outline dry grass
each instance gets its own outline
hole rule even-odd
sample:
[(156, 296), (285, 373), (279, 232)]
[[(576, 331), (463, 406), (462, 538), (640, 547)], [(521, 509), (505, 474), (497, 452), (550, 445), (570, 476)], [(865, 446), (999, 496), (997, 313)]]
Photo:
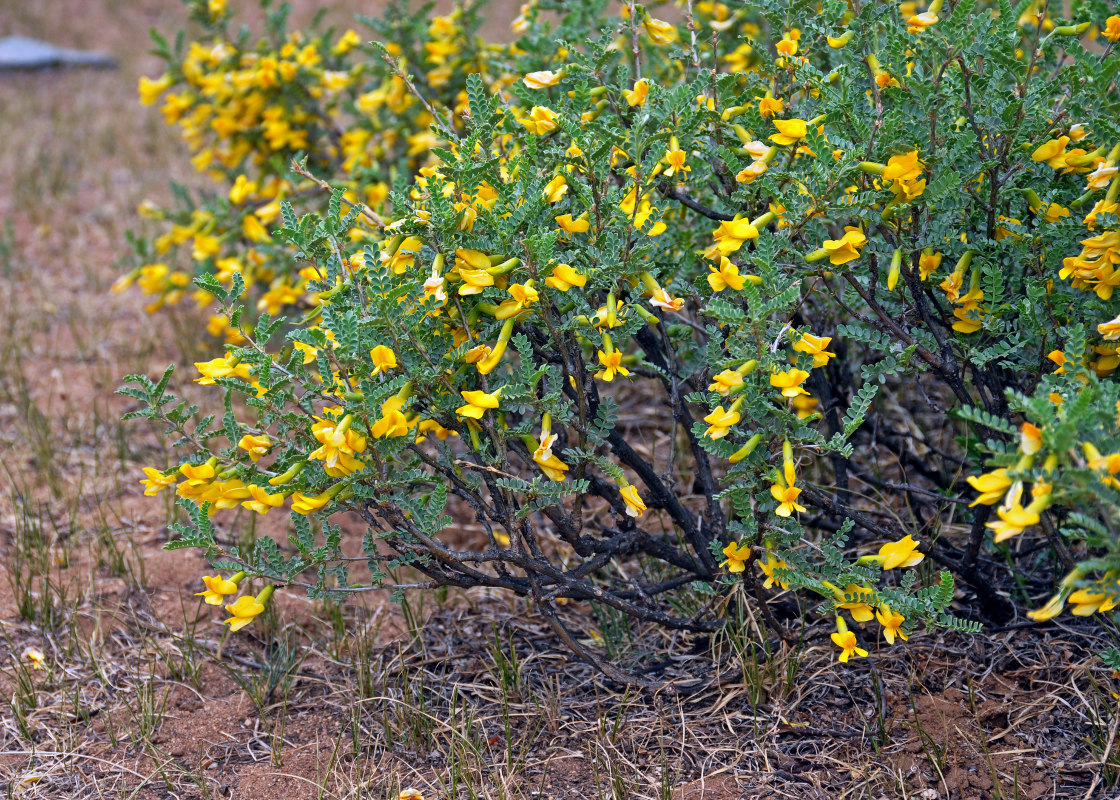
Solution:
[[(171, 614), (169, 593), (137, 589), (68, 608), (51, 627), (13, 620), (7, 625), (5, 687), (12, 699), (0, 738), (0, 773), (26, 797), (229, 797), (257, 797), (282, 789), (293, 797), (391, 797), (408, 785), (431, 797), (788, 798), (971, 797), (1031, 798), (1091, 796), (1102, 753), (1119, 719), (1108, 687), (1096, 685), (1084, 631), (1053, 629), (1041, 636), (1012, 630), (984, 637), (927, 637), (853, 667), (841, 668), (825, 643), (737, 655), (731, 641), (716, 642), (713, 653), (675, 659), (661, 673), (684, 684), (707, 673), (721, 650), (727, 679), (717, 687), (682, 696), (633, 694), (572, 660), (522, 608), (495, 597), (467, 606), (413, 611), (425, 624), (387, 637), (385, 610), (321, 608), (299, 622), (284, 614), (249, 635), (224, 641), (193, 604)], [(636, 631), (625, 647), (638, 651), (663, 646), (654, 632)], [(14, 656), (30, 645), (45, 649), (45, 669), (37, 670)]]
[[(154, 372), (197, 355), (173, 334), (167, 316), (147, 318), (135, 298), (108, 293), (139, 200), (167, 198), (167, 180), (195, 181), (176, 136), (134, 101), (136, 78), (159, 67), (144, 51), (147, 27), (175, 28), (181, 9), (163, 0), (71, 0), (41, 3), (0, 0), (4, 30), (112, 52), (120, 69), (0, 76), (0, 449), (0, 728), (0, 781), (10, 798), (257, 798), (384, 798), (412, 785), (429, 797), (767, 798), (1021, 798), (1106, 796), (1120, 771), (1114, 682), (1092, 655), (1103, 647), (1091, 629), (1018, 627), (974, 637), (926, 635), (849, 668), (836, 664), (823, 629), (807, 630), (806, 645), (752, 644), (748, 632), (691, 642), (693, 652), (654, 664), (662, 677), (700, 686), (713, 672), (724, 676), (718, 686), (680, 695), (636, 695), (606, 681), (559, 649), (522, 603), (497, 594), (418, 599), (400, 608), (377, 598), (342, 609), (279, 593), (276, 612), (241, 636), (227, 637), (216, 613), (191, 596), (204, 565), (195, 557), (162, 552), (170, 510), (161, 501), (143, 499), (136, 484), (139, 466), (168, 460), (161, 440), (143, 427), (118, 423), (127, 406), (111, 393), (125, 372)], [(655, 655), (667, 645), (655, 630), (615, 630), (585, 609), (569, 608), (573, 627), (604, 631), (611, 646), (628, 655)], [(226, 523), (226, 536), (241, 531), (238, 519)]]

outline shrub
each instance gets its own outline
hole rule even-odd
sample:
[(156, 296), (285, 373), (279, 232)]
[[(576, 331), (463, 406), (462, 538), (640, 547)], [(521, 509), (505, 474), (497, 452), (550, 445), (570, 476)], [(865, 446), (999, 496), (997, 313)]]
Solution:
[[(167, 393), (168, 381), (131, 375), (128, 392), (184, 447), (183, 463), (148, 472), (147, 493), (174, 485), (191, 520), (170, 547), (201, 547), (236, 579), (208, 578), (207, 602), (221, 603), (246, 573), (280, 586), (308, 574), (313, 597), (375, 588), (402, 566), (426, 575), (425, 586), (499, 587), (527, 597), (571, 648), (612, 674), (629, 679), (576, 633), (566, 601), (681, 631), (710, 632), (755, 612), (776, 629), (798, 606), (767, 597), (780, 588), (836, 617), (840, 660), (867, 652), (857, 630), (869, 622), (891, 643), (923, 624), (976, 630), (976, 623), (946, 615), (957, 575), (977, 593), (980, 615), (1004, 620), (1011, 611), (995, 589), (986, 540), (1018, 570), (1022, 586), (1049, 563), (1062, 570), (1061, 592), (1033, 617), (1108, 611), (1120, 597), (1117, 519), (1119, 318), (1112, 297), (1120, 261), (1117, 19), (1098, 1), (1075, 3), (1070, 21), (1052, 4), (836, 2), (685, 3), (673, 24), (630, 2), (616, 18), (599, 1), (527, 3), (513, 24), (514, 44), (484, 44), (474, 6), (428, 20), (394, 3), (368, 34), (286, 31), (284, 10), (270, 14), (263, 37), (234, 31), (222, 2), (188, 4), (204, 31), (186, 48), (157, 39), (169, 71), (140, 90), (182, 129), (198, 166), (225, 188), (175, 210), (145, 210), (168, 226), (155, 240), (137, 238), (136, 280), (158, 308), (192, 290), (225, 347), (195, 379), (223, 394), (224, 413), (204, 415)], [(238, 506), (261, 514), (292, 508), (288, 548), (262, 536), (251, 549), (219, 546), (209, 517)], [(331, 513), (349, 510), (365, 520), (370, 580), (353, 581)], [(238, 628), (261, 611), (271, 589), (230, 606)], [(479, 534), (453, 530), (472, 517)]]

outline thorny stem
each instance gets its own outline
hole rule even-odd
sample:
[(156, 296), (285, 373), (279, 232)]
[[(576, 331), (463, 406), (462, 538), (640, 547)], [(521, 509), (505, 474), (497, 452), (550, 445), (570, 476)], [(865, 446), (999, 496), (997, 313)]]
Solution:
[[(383, 219), (364, 203), (354, 202), (343, 196), (340, 200), (350, 208), (357, 208), (363, 216), (372, 224), (378, 228), (384, 228), (385, 224)], [(290, 166), (295, 173), (313, 182), (321, 189), (328, 192), (332, 192), (333, 188), (330, 184), (311, 173), (304, 164), (293, 159)]]
[(396, 77), (400, 79), (425, 108), (431, 116), (444, 131), (450, 140), (459, 140), (450, 119), (445, 121), (436, 111), (426, 98), (416, 87), (410, 78), (393, 58), (386, 53), (382, 56), (382, 60), (390, 67)]

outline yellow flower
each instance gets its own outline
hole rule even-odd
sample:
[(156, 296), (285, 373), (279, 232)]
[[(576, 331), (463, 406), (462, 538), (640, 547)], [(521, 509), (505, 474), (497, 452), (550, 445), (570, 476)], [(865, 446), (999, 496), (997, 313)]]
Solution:
[(179, 471), (189, 481), (198, 481), (203, 482), (212, 480), (216, 473), (213, 461), (217, 459), (212, 460), (198, 465), (184, 464), (180, 466)]
[(928, 11), (913, 16), (908, 19), (908, 32), (914, 34), (919, 34), (924, 33), (925, 29), (937, 23), (939, 19), (937, 15)]
[(605, 327), (609, 330), (620, 326), (625, 322), (620, 313), (624, 310), (624, 302), (620, 299), (615, 302), (613, 313), (610, 309), (609, 305), (605, 305), (598, 308), (592, 317), (591, 322), (597, 329), (601, 330)]
[(1044, 214), (1044, 218), (1047, 223), (1054, 223), (1065, 217), (1069, 217), (1070, 213), (1069, 209), (1054, 202), (1045, 205)]
[(880, 173), (880, 178), (884, 181), (891, 181), (891, 190), (896, 196), (896, 200), (913, 200), (922, 194), (926, 184), (924, 180), (918, 180), (924, 171), (924, 165), (919, 159), (919, 154), (916, 149), (902, 154), (891, 157)]
[(462, 417), (473, 419), (481, 419), (487, 409), (495, 409), (499, 407), (502, 387), (488, 394), (480, 390), (468, 390), (459, 392), (466, 403), (457, 409), (456, 413)]
[(807, 393), (800, 385), (810, 376), (808, 371), (793, 368), (789, 370), (773, 372), (770, 377), (770, 385), (781, 390), (781, 395), (788, 398)]
[(347, 29), (332, 48), (332, 53), (336, 55), (343, 55), (361, 44), (361, 39), (359, 33), (352, 29)]
[(713, 233), (715, 244), (715, 253), (705, 255), (714, 259), (717, 253), (721, 256), (726, 256), (740, 249), (746, 241), (758, 238), (759, 232), (756, 226), (748, 219), (735, 218), (731, 220), (721, 222), (719, 227)]
[(274, 221), (280, 216), (282, 210), (280, 202), (274, 201), (262, 206), (258, 207), (255, 212), (257, 216), (263, 224), (269, 224)]
[(235, 205), (240, 205), (250, 198), (253, 194), (257, 192), (258, 186), (256, 182), (251, 181), (243, 174), (237, 177), (229, 192), (229, 198), (231, 203)]
[(817, 412), (820, 404), (819, 400), (806, 394), (791, 399), (791, 405), (797, 417), (801, 419), (805, 419)]
[(322, 72), (321, 81), (323, 88), (328, 92), (339, 92), (347, 88), (352, 83), (352, 77), (347, 71), (326, 70)]
[(774, 482), (771, 487), (771, 495), (779, 504), (774, 513), (782, 517), (790, 517), (794, 511), (805, 512), (806, 508), (797, 503), (797, 499), (802, 490), (795, 486), (796, 476), (791, 447), (788, 441), (783, 444), (783, 471), (776, 474)]
[(167, 123), (173, 124), (179, 121), (183, 116), (193, 105), (193, 99), (188, 93), (182, 93), (178, 94), (170, 94), (165, 98), (165, 102), (161, 109)]
[(1096, 446), (1087, 442), (1083, 444), (1083, 450), (1088, 461), (1089, 468), (1098, 472), (1107, 472), (1109, 476), (1117, 474), (1120, 470), (1120, 453), (1114, 453), (1107, 455), (1102, 455), (1099, 451)]
[[(42, 670), (46, 661), (46, 657), (42, 650), (32, 646), (28, 646), (23, 649), (21, 653), (21, 658), (30, 663), (33, 669)], [(38, 776), (35, 776), (35, 781), (31, 780), (29, 775), (22, 780), (20, 786), (25, 786), (38, 780)], [(20, 787), (17, 786), (17, 792)]]
[(844, 236), (838, 240), (825, 240), (822, 245), (822, 249), (827, 253), (830, 263), (834, 265), (840, 265), (859, 258), (860, 253), (858, 248), (866, 244), (866, 237), (857, 228), (847, 227)]
[(1120, 167), (1103, 162), (1086, 176), (1087, 185), (1087, 189), (1105, 189), (1111, 181), (1120, 171)]
[(513, 284), (508, 289), (511, 299), (503, 301), (499, 306), (495, 314), (496, 319), (506, 320), (515, 316), (523, 309), (530, 305), (539, 301), (539, 294), (531, 284), (532, 280), (522, 284)]
[[(651, 205), (648, 200), (643, 199), (643, 202), (634, 218), (634, 227), (639, 230), (646, 222), (652, 213), (659, 211)], [(647, 229), (644, 233), (651, 238), (662, 235), (667, 229), (667, 224), (664, 220), (659, 220)]]
[(909, 534), (898, 541), (885, 544), (880, 548), (878, 556), (881, 560), (881, 566), (884, 571), (900, 567), (908, 567), (917, 565), (924, 559), (924, 555), (917, 550), (920, 543)]
[(556, 85), (564, 76), (563, 71), (539, 71), (532, 72), (524, 76), (523, 81), (526, 86), (532, 89), (545, 89)]
[[(476, 206), (467, 204), (462, 202), (456, 202), (453, 206), (456, 211), (460, 212), (457, 225), (458, 229), (465, 232), (472, 232), (477, 218), (477, 210)], [(427, 216), (428, 212), (423, 212), (424, 217), (421, 216), (421, 212), (417, 212), (417, 218), (422, 220), (423, 224), (428, 224), (429, 220)]]
[(970, 504), (970, 508), (979, 504), (988, 505), (993, 505), (1000, 501), (1012, 483), (1006, 469), (1001, 468), (978, 476), (968, 476), (967, 481), (980, 495)]
[(889, 644), (894, 645), (896, 635), (904, 641), (908, 640), (908, 635), (901, 630), (905, 620), (903, 615), (890, 609), (889, 605), (883, 604), (876, 613), (876, 617), (882, 627), (883, 634)]
[(567, 291), (574, 287), (583, 287), (587, 281), (587, 277), (579, 273), (578, 271), (567, 264), (558, 264), (552, 271), (551, 275), (545, 279), (546, 285), (559, 291)]
[(726, 257), (721, 257), (719, 267), (711, 266), (707, 281), (714, 292), (720, 292), (728, 288), (738, 291), (742, 289), (746, 281), (745, 277), (740, 275), (738, 265), (734, 264)]
[(456, 258), (455, 265), (457, 269), (462, 270), (467, 269), (484, 271), (490, 268), (491, 264), (490, 258), (482, 251), (470, 249), (458, 248), (456, 251)]
[(207, 488), (196, 500), (199, 504), (207, 502), (212, 503), (208, 514), (213, 515), (219, 510), (235, 508), (242, 501), (251, 496), (250, 491), (241, 480), (237, 479), (222, 481), (216, 481)]
[(186, 499), (193, 499), (200, 503), (204, 502), (200, 498), (212, 489), (213, 483), (216, 473), (213, 460), (199, 465), (184, 464), (180, 466), (179, 471), (187, 479), (178, 485), (177, 494)]
[(666, 151), (664, 159), (667, 166), (663, 174), (667, 176), (679, 175), (682, 173), (691, 171), (691, 167), (685, 164), (687, 153), (673, 143)]
[(257, 435), (245, 434), (238, 443), (238, 447), (246, 451), (253, 462), (257, 462), (260, 458), (268, 452), (272, 445), (270, 439), (266, 434)]
[(232, 604), (226, 605), (226, 609), (232, 616), (225, 621), (230, 625), (231, 632), (236, 632), (251, 623), (255, 618), (265, 610), (265, 603), (273, 592), (273, 587), (269, 586), (264, 589), (257, 597), (243, 596), (239, 598)]
[(1097, 328), (1098, 332), (1102, 335), (1105, 341), (1114, 341), (1120, 339), (1120, 315), (1118, 317), (1108, 322), (1098, 324)]
[(143, 468), (143, 472), (147, 477), (140, 482), (145, 487), (144, 496), (154, 496), (167, 487), (175, 484), (177, 479), (175, 474), (165, 475), (160, 471), (152, 468)]
[(309, 459), (322, 460), (327, 473), (331, 475), (344, 475), (364, 468), (364, 463), (356, 458), (356, 454), (364, 451), (366, 447), (366, 439), (350, 428), (353, 418), (347, 415), (337, 425), (327, 420), (320, 419), (311, 428), (312, 433), (321, 446), (309, 455)]
[(308, 495), (298, 492), (292, 494), (292, 511), (305, 516), (324, 507), (332, 498), (332, 494), (328, 491), (315, 495)]
[(731, 427), (738, 423), (742, 417), (738, 411), (732, 410), (724, 411), (723, 406), (719, 406), (708, 415), (704, 417), (704, 421), (708, 423), (709, 427), (705, 433), (705, 435), (713, 440), (723, 438), (730, 432)]
[(855, 634), (849, 630), (843, 617), (837, 616), (837, 632), (831, 634), (831, 639), (841, 650), (839, 657), (839, 661), (845, 663), (854, 655), (864, 657), (868, 656), (868, 651), (859, 647)]
[(434, 299), (438, 307), (446, 303), (447, 299), (447, 295), (445, 289), (445, 280), (439, 273), (434, 264), (433, 267), (433, 272), (423, 285), (425, 300)]
[(555, 217), (555, 221), (564, 232), (569, 235), (576, 233), (584, 233), (588, 231), (590, 226), (589, 222), (584, 215), (577, 219), (573, 219), (572, 214), (565, 214)]
[(917, 150), (910, 150), (899, 156), (893, 156), (887, 159), (887, 164), (878, 176), (886, 180), (912, 180), (921, 175), (925, 165), (918, 158)]
[(651, 305), (669, 312), (677, 312), (683, 305), (685, 299), (672, 297), (665, 289), (658, 287), (652, 294), (649, 301)]
[(755, 560), (759, 567), (766, 577), (766, 579), (763, 583), (763, 588), (770, 588), (777, 583), (783, 590), (788, 590), (790, 585), (787, 581), (782, 580), (776, 576), (776, 570), (781, 569), (787, 569), (788, 566), (784, 560), (777, 559), (772, 553), (767, 553), (764, 560)]
[(648, 81), (642, 79), (635, 82), (631, 90), (623, 90), (622, 93), (625, 100), (630, 107), (640, 107), (647, 100), (649, 86)]
[(544, 198), (551, 204), (559, 202), (568, 191), (568, 185), (564, 175), (556, 175), (547, 183), (544, 189)]
[(479, 344), (466, 352), (463, 357), (465, 362), (469, 364), (476, 364), (486, 359), (491, 354), (491, 348), (485, 344)]
[(1058, 139), (1050, 140), (1037, 147), (1031, 154), (1032, 159), (1039, 162), (1050, 162), (1061, 157), (1064, 153), (1066, 147), (1070, 140), (1068, 136), (1063, 136)]
[(655, 43), (663, 45), (671, 44), (677, 41), (679, 37), (679, 33), (675, 26), (667, 22), (647, 15), (643, 23), (646, 31), (650, 37)]
[(423, 244), (419, 237), (409, 236), (404, 239), (393, 254), (382, 253), (381, 258), (389, 269), (395, 274), (404, 274), (407, 269), (413, 265), (415, 256), (421, 251)]
[(428, 419), (420, 421), (416, 431), (419, 435), (417, 443), (423, 441), (427, 434), (430, 433), (440, 440), (445, 440), (450, 436), (459, 436), (456, 431), (444, 427), (434, 420)]
[(759, 111), (761, 116), (765, 119), (769, 118), (784, 111), (785, 105), (781, 99), (768, 97), (762, 97), (759, 101)]
[(1017, 481), (1008, 492), (1003, 503), (997, 510), (999, 521), (990, 521), (984, 524), (994, 532), (994, 539), (997, 543), (1018, 535), (1027, 528), (1036, 525), (1040, 522), (1039, 512), (1043, 506), (1036, 500), (1024, 509), (1020, 502), (1023, 486)]
[(802, 332), (800, 338), (793, 345), (793, 350), (812, 356), (813, 360), (812, 364), (814, 368), (823, 366), (836, 354), (825, 350), (831, 343), (831, 337), (818, 337), (806, 332)]
[(494, 278), (486, 270), (480, 269), (468, 269), (460, 268), (458, 272), (463, 281), (457, 292), (461, 296), (467, 296), (475, 294), (480, 294), (484, 288), (494, 285)]
[(539, 106), (534, 106), (531, 110), (529, 115), (520, 120), (521, 124), (531, 133), (539, 136), (550, 133), (558, 127), (556, 120), (557, 116), (552, 110), (547, 107)]
[(1043, 622), (1059, 615), (1064, 607), (1064, 591), (1056, 594), (1040, 609), (1027, 612), (1027, 616), (1038, 622)]
[(242, 502), (242, 506), (263, 515), (272, 509), (282, 506), (286, 495), (280, 493), (274, 494), (270, 494), (262, 487), (255, 485), (249, 485), (247, 488), (251, 498)]
[(140, 100), (143, 105), (150, 105), (154, 104), (161, 94), (169, 88), (172, 84), (172, 76), (166, 73), (155, 80), (150, 79), (145, 76), (141, 76), (139, 80), (138, 91), (140, 96)]
[(294, 287), (280, 280), (267, 291), (258, 301), (257, 306), (258, 310), (266, 310), (270, 314), (277, 315), (282, 307), (296, 303), (300, 297), (300, 292)]
[(869, 602), (872, 598), (872, 593), (868, 587), (855, 584), (849, 584), (842, 593), (830, 584), (826, 584), (834, 589), (838, 597), (837, 609), (847, 610), (856, 622), (867, 622), (874, 618), (873, 610)]
[(874, 70), (875, 82), (880, 89), (885, 89), (891, 87), (900, 87), (900, 82), (887, 71), (877, 68)]
[(960, 289), (962, 288), (964, 275), (962, 271), (955, 270), (940, 283), (938, 288), (944, 291), (949, 302), (956, 303), (960, 296)]
[(770, 145), (758, 140), (753, 140), (744, 144), (743, 149), (745, 153), (755, 160), (769, 161), (777, 154), (776, 145)]
[(1088, 616), (1096, 612), (1105, 613), (1120, 604), (1120, 599), (1114, 592), (1088, 589), (1082, 589), (1072, 593), (1068, 598), (1068, 602), (1075, 606), (1070, 612), (1076, 616)]
[(217, 237), (209, 235), (198, 234), (193, 238), (192, 255), (193, 260), (198, 261), (203, 261), (216, 255), (220, 252), (220, 241)]
[(1102, 31), (1102, 36), (1110, 42), (1117, 42), (1120, 38), (1120, 16), (1116, 15), (1112, 15), (1106, 19), (1105, 27)]
[(748, 185), (767, 171), (769, 165), (761, 159), (756, 160), (736, 174), (736, 181)]
[(626, 505), (626, 511), (627, 515), (637, 518), (642, 517), (647, 507), (642, 499), (633, 485), (628, 484), (621, 489), (621, 495)]
[(370, 356), (374, 366), (373, 375), (377, 375), (397, 367), (398, 363), (394, 351), (390, 348), (384, 345), (379, 345), (370, 350)]
[(805, 137), (807, 130), (807, 121), (797, 118), (786, 120), (773, 120), (773, 123), (779, 132), (769, 137), (771, 141), (778, 145), (784, 146), (793, 144)]
[(619, 351), (613, 351), (609, 353), (599, 350), (597, 354), (599, 362), (604, 368), (594, 374), (596, 378), (600, 378), (607, 382), (612, 382), (616, 374), (627, 376), (630, 374), (629, 370), (621, 365), (622, 353)]
[(724, 397), (728, 396), (731, 390), (740, 386), (744, 383), (742, 374), (735, 370), (728, 369), (713, 376), (713, 382), (708, 386), (709, 391), (715, 392)]
[(927, 249), (923, 251), (919, 258), (919, 267), (920, 279), (923, 281), (927, 280), (939, 267), (942, 259), (942, 253)]
[(1024, 422), (1020, 428), (1020, 451), (1026, 455), (1032, 455), (1036, 453), (1041, 449), (1042, 443), (1042, 431), (1036, 426), (1028, 422)]
[(557, 434), (551, 434), (543, 437), (541, 442), (533, 453), (533, 460), (551, 480), (558, 482), (565, 479), (564, 473), (569, 470), (569, 466), (559, 459), (552, 451), (552, 446), (557, 439)]
[(539, 300), (539, 294), (531, 285), (531, 281), (524, 284), (516, 283), (510, 286), (508, 291), (512, 297), (519, 305), (524, 306), (531, 304)]
[[(513, 32), (519, 35), (523, 34), (529, 30), (529, 22), (528, 17), (534, 3), (526, 3), (521, 5), (519, 15), (510, 23), (510, 27)], [(403, 796), (398, 800), (405, 800)], [(422, 800), (422, 798), (417, 799)]]
[(402, 411), (405, 398), (398, 394), (391, 397), (381, 405), (381, 417), (370, 428), (371, 435), (375, 438), (395, 438), (407, 435), (410, 430), (418, 420), (416, 416), (411, 423)]
[(201, 596), (207, 605), (222, 605), (224, 596), (235, 594), (238, 589), (238, 585), (245, 576), (244, 572), (239, 572), (226, 579), (222, 578), (220, 573), (213, 576), (203, 576), (202, 580), (206, 588), (203, 592), (196, 593), (196, 596)]
[(745, 565), (751, 554), (751, 549), (749, 546), (733, 542), (724, 547), (722, 552), (728, 558), (720, 564), (721, 567), (726, 565), (730, 573), (739, 573), (745, 571)]

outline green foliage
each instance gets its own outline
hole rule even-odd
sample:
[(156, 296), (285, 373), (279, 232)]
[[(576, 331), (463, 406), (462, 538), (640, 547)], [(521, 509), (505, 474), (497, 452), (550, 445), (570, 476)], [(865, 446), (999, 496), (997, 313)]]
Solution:
[[(240, 504), (262, 514), (285, 503), (293, 509), (292, 555), (262, 536), (251, 552), (230, 552), (227, 563), (275, 582), (315, 574), (313, 594), (348, 589), (340, 532), (326, 525), (321, 533), (305, 517), (357, 512), (369, 527), (366, 556), (379, 564), (380, 553), (437, 584), (502, 587), (530, 597), (557, 627), (561, 598), (594, 610), (611, 658), (625, 658), (629, 619), (700, 632), (719, 627), (738, 582), (818, 596), (822, 613), (901, 614), (907, 634), (922, 622), (974, 632), (978, 624), (946, 615), (956, 589), (954, 574), (914, 570), (952, 509), (971, 491), (965, 479), (986, 464), (1000, 471), (973, 480), (996, 541), (1055, 529), (1082, 562), (1065, 587), (1102, 586), (1120, 573), (1116, 520), (1120, 437), (1111, 266), (1120, 260), (1112, 170), (1120, 155), (1119, 101), (1094, 81), (1115, 71), (1115, 54), (1091, 55), (1059, 27), (1045, 35), (1005, 2), (934, 2), (926, 16), (902, 19), (895, 4), (827, 4), (789, 29), (789, 6), (694, 4), (696, 36), (627, 6), (634, 19), (612, 17), (596, 2), (528, 4), (514, 24), (515, 46), (486, 44), (477, 36), (478, 6), (424, 20), (391, 3), (383, 20), (362, 19), (385, 45), (361, 44), (362, 34), (289, 33), (275, 14), (264, 36), (235, 35), (227, 14), (204, 20), (207, 33), (187, 50), (159, 45), (167, 64), (165, 110), (224, 189), (193, 207), (146, 213), (169, 227), (152, 241), (137, 238), (137, 253), (164, 261), (139, 265), (124, 282), (136, 281), (158, 306), (178, 302), (192, 281), (212, 310), (210, 333), (225, 340), (224, 356), (196, 366), (226, 399), (222, 420), (195, 415), (157, 383), (131, 375), (125, 392), (145, 407), (133, 413), (166, 424), (192, 464), (214, 464), (212, 479), (178, 484), (195, 529), (180, 529), (176, 546), (213, 547), (208, 511)], [(976, 559), (979, 542), (951, 542), (958, 577), (987, 603), (995, 596)], [(456, 520), (475, 520), (467, 540), (447, 538)], [(555, 7), (566, 13), (549, 22), (537, 12)]]

